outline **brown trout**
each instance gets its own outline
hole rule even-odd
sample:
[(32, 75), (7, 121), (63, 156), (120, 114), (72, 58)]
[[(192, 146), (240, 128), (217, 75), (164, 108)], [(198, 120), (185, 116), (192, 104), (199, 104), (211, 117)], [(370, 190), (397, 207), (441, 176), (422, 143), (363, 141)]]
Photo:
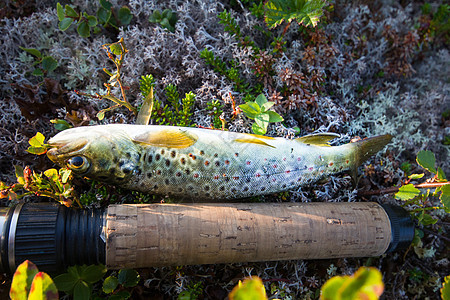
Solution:
[(167, 126), (112, 124), (67, 129), (48, 140), (51, 149), (46, 153), (52, 161), (62, 166), (67, 165), (75, 174), (133, 190), (155, 194), (177, 196), (194, 199), (222, 199), (241, 198), (284, 191), (315, 181), (327, 175), (347, 170), (355, 170), (361, 163), (380, 150), (391, 140), (391, 135), (383, 135), (339, 146), (329, 146), (327, 142), (339, 135), (330, 133), (318, 134), (298, 138), (293, 140), (225, 131)]

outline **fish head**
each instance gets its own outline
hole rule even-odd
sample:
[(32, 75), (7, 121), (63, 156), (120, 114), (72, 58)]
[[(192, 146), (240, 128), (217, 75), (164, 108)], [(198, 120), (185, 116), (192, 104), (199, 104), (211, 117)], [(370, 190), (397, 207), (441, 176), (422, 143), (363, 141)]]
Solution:
[(47, 152), (49, 159), (62, 167), (66, 166), (78, 175), (110, 183), (120, 183), (124, 182), (138, 170), (139, 152), (134, 143), (132, 143), (126, 133), (119, 130), (117, 128), (105, 126), (90, 126), (88, 127), (78, 127), (65, 130), (57, 134), (48, 141), (50, 148)]

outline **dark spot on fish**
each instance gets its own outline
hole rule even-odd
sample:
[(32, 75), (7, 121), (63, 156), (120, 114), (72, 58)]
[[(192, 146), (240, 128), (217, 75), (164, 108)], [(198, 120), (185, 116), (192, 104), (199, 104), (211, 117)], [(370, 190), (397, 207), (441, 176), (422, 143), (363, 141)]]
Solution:
[(181, 158), (180, 160), (181, 164), (185, 165), (186, 161), (185, 158)]
[(236, 193), (237, 192), (236, 188), (232, 188), (231, 191), (232, 193)]
[(176, 156), (176, 152), (175, 151), (171, 151), (171, 153), (170, 154), (172, 158), (175, 158)]
[(183, 192), (183, 188), (179, 187), (178, 190), (178, 192), (181, 192), (179, 193)]
[(234, 154), (236, 158), (237, 157), (239, 156), (239, 153), (236, 153)]
[(185, 172), (188, 176), (190, 174), (190, 170), (188, 169), (186, 169)]
[(177, 177), (181, 177), (182, 173), (181, 175), (181, 172), (177, 172), (176, 175)]
[(224, 185), (223, 187), (222, 185), (219, 189), (220, 191), (224, 191), (225, 189)]
[(127, 158), (131, 158), (131, 154), (128, 152), (125, 153), (125, 154)]
[(157, 190), (158, 189), (158, 185), (156, 183), (153, 187), (154, 190)]
[(210, 197), (210, 193), (205, 193), (206, 198), (207, 197)]
[(225, 160), (225, 165), (229, 165), (230, 163), (230, 161), (229, 160)]
[(246, 185), (243, 189), (244, 192), (248, 191), (249, 189)]
[(205, 166), (209, 166), (210, 163), (207, 159), (204, 163)]
[(122, 172), (126, 174), (127, 174), (131, 173), (132, 169), (129, 167), (124, 167), (123, 169), (122, 167)]
[(218, 157), (218, 154), (216, 153), (215, 152), (214, 157)]
[(220, 166), (220, 162), (218, 161), (216, 161), (215, 164), (218, 168)]
[(156, 154), (155, 156), (155, 160), (158, 161), (160, 160), (160, 154)]
[(112, 168), (109, 170), (110, 174), (114, 174), (116, 170), (114, 169), (116, 168)]
[(282, 186), (283, 189), (287, 187), (286, 183), (285, 185), (284, 183)]
[(207, 184), (204, 188), (205, 191), (209, 191), (210, 189), (210, 188)]
[(161, 170), (157, 170), (156, 173), (157, 175), (161, 175), (162, 173), (162, 171)]
[(188, 155), (191, 159), (196, 160), (196, 156), (191, 153), (188, 154)]
[(247, 165), (251, 165), (251, 161), (247, 161), (246, 163)]
[(153, 157), (150, 153), (148, 157), (148, 162), (149, 164), (152, 163), (153, 159)]
[(142, 172), (140, 168), (136, 168), (135, 171), (136, 171), (136, 175), (140, 175)]
[(235, 180), (239, 180), (239, 176), (234, 176), (233, 179)]
[(153, 177), (152, 176), (152, 173), (150, 172), (145, 175), (149, 178)]
[(219, 175), (215, 175), (214, 178), (216, 180), (220, 178), (220, 176)]
[(229, 182), (230, 180), (230, 178), (229, 177), (225, 177), (225, 182)]
[(191, 191), (195, 189), (194, 188), (193, 186), (187, 186), (187, 189)]
[(165, 179), (165, 184), (168, 185), (170, 184), (169, 179)]
[(165, 164), (168, 168), (169, 167), (171, 163), (169, 159), (166, 159)]
[(246, 182), (249, 183), (251, 182), (251, 179), (250, 178), (246, 178)]
[(266, 189), (266, 187), (262, 187), (261, 190), (261, 191), (265, 191)]
[(306, 144), (306, 146), (310, 146), (310, 144)]
[(118, 157), (115, 157), (114, 156), (113, 161), (116, 165), (119, 161), (119, 158)]
[(162, 156), (163, 155), (165, 154), (165, 150), (163, 149), (162, 148), (160, 152)]
[(204, 155), (206, 153), (202, 150), (198, 153), (200, 153), (200, 155)]

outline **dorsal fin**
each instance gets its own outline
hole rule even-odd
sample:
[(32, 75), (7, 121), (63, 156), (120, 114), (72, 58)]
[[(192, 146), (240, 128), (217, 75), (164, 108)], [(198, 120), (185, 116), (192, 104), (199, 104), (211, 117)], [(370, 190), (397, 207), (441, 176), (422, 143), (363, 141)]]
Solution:
[(275, 147), (263, 141), (258, 138), (254, 137), (249, 134), (247, 135), (250, 137), (240, 138), (233, 140), (234, 142), (243, 143), (257, 144), (258, 145), (266, 146), (270, 147), (275, 148)]
[(141, 134), (133, 137), (132, 141), (136, 143), (144, 144), (158, 147), (177, 148), (186, 148), (195, 144), (198, 138), (193, 134), (183, 130), (170, 129), (166, 129), (158, 132), (150, 132)]
[(315, 134), (312, 134), (300, 137), (294, 140), (305, 144), (310, 144), (318, 146), (331, 146), (327, 143), (331, 140), (340, 136), (339, 134), (331, 133), (319, 133)]

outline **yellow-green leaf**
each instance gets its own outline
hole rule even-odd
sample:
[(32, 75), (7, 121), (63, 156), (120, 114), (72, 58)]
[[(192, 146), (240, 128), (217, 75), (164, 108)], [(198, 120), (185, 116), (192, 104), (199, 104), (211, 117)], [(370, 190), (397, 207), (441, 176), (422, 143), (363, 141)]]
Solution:
[(45, 136), (42, 133), (38, 132), (37, 131), (36, 135), (29, 140), (29, 144), (32, 146), (36, 147), (40, 147), (44, 145)]
[(49, 275), (43, 272), (39, 272), (34, 277), (29, 296), (27, 300), (57, 300), (59, 297), (57, 289), (53, 281)]
[(32, 285), (33, 279), (38, 272), (38, 268), (30, 261), (27, 260), (20, 264), (17, 268), (14, 274), (13, 279), (11, 285), (10, 294), (10, 298), (14, 300), (20, 300), (24, 299), (24, 300), (28, 298), (28, 294), (30, 290)]
[(449, 275), (445, 277), (444, 280), (442, 287), (440, 290), (442, 300), (450, 300), (450, 275)]
[(401, 187), (400, 186), (399, 193), (398, 191), (395, 195), (395, 198), (401, 200), (405, 201), (406, 200), (412, 199), (420, 194), (420, 190), (416, 188), (415, 188), (413, 184), (408, 184)]
[(245, 279), (243, 283), (239, 282), (238, 286), (235, 286), (229, 295), (229, 300), (260, 300), (267, 299), (266, 291), (265, 290), (262, 281), (259, 277), (250, 277), (252, 278)]
[(448, 213), (450, 213), (450, 184), (446, 184), (440, 188), (441, 191), (440, 200), (443, 206), (445, 211)]
[(420, 173), (422, 174), (412, 174), (409, 176), (407, 177), (410, 179), (419, 179), (423, 177), (424, 175), (424, 173)]

